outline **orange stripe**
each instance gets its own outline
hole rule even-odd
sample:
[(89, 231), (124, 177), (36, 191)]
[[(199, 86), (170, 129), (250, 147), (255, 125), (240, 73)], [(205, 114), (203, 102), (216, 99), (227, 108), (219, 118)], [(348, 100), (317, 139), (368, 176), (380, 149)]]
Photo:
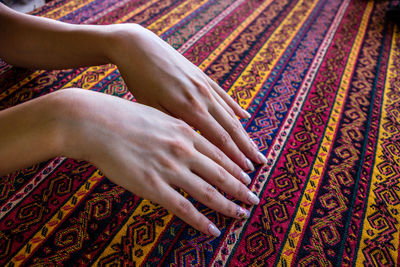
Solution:
[(48, 236), (58, 227), (60, 223), (74, 211), (73, 207), (77, 207), (82, 200), (103, 178), (98, 169), (86, 182), (82, 184), (82, 185), (73, 196), (71, 196), (67, 202), (60, 208), (46, 224), (42, 226), (30, 240), (18, 251), (10, 261), (9, 264), (12, 263), (16, 265), (20, 265), (29, 258), (29, 256), (39, 245), (45, 241)]

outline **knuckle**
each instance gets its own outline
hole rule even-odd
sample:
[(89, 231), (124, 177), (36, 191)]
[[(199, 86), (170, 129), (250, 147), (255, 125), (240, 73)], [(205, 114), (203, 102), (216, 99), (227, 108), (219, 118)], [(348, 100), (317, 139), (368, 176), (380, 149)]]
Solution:
[(233, 133), (240, 133), (242, 130), (242, 126), (236, 119), (232, 119), (232, 124), (231, 122), (232, 128)]
[(175, 207), (175, 213), (181, 216), (186, 216), (190, 215), (190, 214), (192, 210), (192, 204), (186, 199), (181, 199), (183, 200), (178, 200)]
[(203, 76), (204, 77), (199, 77), (195, 79), (191, 79), (191, 80), (193, 84), (197, 89), (198, 94), (208, 100), (211, 100), (213, 97), (210, 91), (211, 86), (207, 80), (208, 79), (202, 79), (205, 77)]
[(203, 84), (198, 84), (197, 87), (199, 93), (202, 97), (206, 98), (206, 99), (211, 101), (213, 97), (210, 91), (209, 87)]
[(173, 140), (169, 141), (169, 146), (171, 153), (175, 156), (179, 158), (187, 158), (192, 156), (192, 151), (190, 148), (184, 141), (175, 139), (176, 140)]
[(165, 156), (161, 157), (159, 159), (160, 164), (165, 168), (174, 172), (179, 172), (180, 169), (178, 165), (173, 161), (169, 158)]
[(224, 156), (223, 152), (218, 149), (216, 149), (215, 156), (215, 162), (219, 164), (223, 164), (222, 163), (225, 157)]
[(157, 175), (152, 171), (148, 171), (144, 173), (147, 181), (147, 183), (152, 189), (156, 189), (160, 187), (160, 182), (161, 182)]
[(188, 125), (184, 122), (182, 121), (180, 121), (177, 126), (179, 132), (180, 132), (185, 136), (193, 136), (194, 132), (194, 130)]
[(219, 166), (217, 170), (218, 174), (218, 176), (216, 180), (216, 182), (218, 185), (222, 185), (225, 184), (228, 178), (228, 176), (226, 170), (222, 167)]
[(225, 146), (229, 143), (230, 139), (230, 135), (225, 131), (221, 131), (219, 134), (219, 138), (218, 143), (220, 147), (224, 147)]
[(206, 109), (202, 103), (192, 94), (190, 92), (186, 92), (188, 93), (185, 93), (185, 104), (188, 110), (200, 114), (204, 114), (206, 113)]
[(209, 203), (213, 202), (216, 198), (217, 194), (217, 190), (212, 186), (208, 184), (209, 185), (206, 185), (203, 191), (203, 195), (204, 199), (207, 203)]

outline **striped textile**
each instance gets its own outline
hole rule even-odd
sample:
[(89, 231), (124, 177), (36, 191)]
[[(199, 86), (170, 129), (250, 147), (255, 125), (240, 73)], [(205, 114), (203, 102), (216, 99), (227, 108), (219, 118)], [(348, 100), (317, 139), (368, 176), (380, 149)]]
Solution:
[[(240, 221), (227, 218), (194, 201), (195, 205), (222, 230), (222, 236), (215, 238), (201, 234), (159, 206), (135, 196), (110, 182), (93, 165), (71, 159), (57, 158), (0, 178), (0, 266), (37, 265), (165, 266), (399, 266), (400, 212), (400, 33), (398, 27), (386, 19), (385, 12), (397, 2), (388, 1), (333, 0), (91, 0), (54, 0), (33, 13), (37, 15), (74, 23), (104, 24), (129, 22), (141, 24), (159, 35), (221, 85), (252, 117), (241, 122), (268, 160), (268, 164), (259, 167), (251, 174), (252, 180), (250, 187), (261, 199), (260, 205), (252, 207), (250, 219)], [(114, 65), (108, 65), (58, 71), (32, 71), (14, 68), (2, 62), (0, 66), (0, 110), (63, 88), (75, 87), (104, 92), (133, 100)]]

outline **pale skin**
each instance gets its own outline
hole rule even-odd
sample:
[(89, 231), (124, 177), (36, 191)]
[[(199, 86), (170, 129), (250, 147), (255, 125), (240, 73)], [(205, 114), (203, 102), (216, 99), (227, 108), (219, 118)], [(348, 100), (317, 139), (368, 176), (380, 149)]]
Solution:
[[(216, 188), (220, 189), (244, 203), (251, 205), (258, 204), (259, 200), (245, 185), (251, 180), (243, 170), (253, 169), (252, 161), (258, 164), (265, 163), (265, 159), (249, 138), (237, 118), (245, 118), (250, 115), (234, 101), (213, 81), (199, 69), (153, 33), (136, 24), (126, 24), (102, 26), (69, 24), (18, 13), (0, 4), (0, 58), (15, 66), (39, 69), (61, 69), (112, 63), (117, 66), (129, 89), (137, 99), (136, 103), (112, 96), (77, 88), (61, 90), (4, 110), (0, 111), (0, 176), (58, 156), (85, 160), (95, 165), (112, 181), (139, 196), (158, 203), (201, 232), (218, 236), (219, 231), (213, 223), (174, 189), (181, 188), (200, 202), (222, 214), (238, 219), (248, 216), (248, 211), (223, 196)], [(199, 130), (201, 135), (195, 132), (190, 126)]]

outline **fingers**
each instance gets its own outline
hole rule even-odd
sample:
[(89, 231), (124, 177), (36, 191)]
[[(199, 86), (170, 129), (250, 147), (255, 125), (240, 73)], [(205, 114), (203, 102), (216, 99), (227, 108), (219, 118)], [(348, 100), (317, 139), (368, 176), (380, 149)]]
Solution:
[(171, 212), (196, 229), (206, 234), (211, 235), (218, 237), (220, 235), (220, 231), (218, 229), (207, 217), (202, 214), (194, 207), (192, 203), (181, 195), (170, 186), (165, 184), (160, 192), (159, 203), (163, 203), (164, 207)]
[[(241, 207), (240, 206), (224, 197), (215, 187), (208, 183), (193, 172), (187, 171), (184, 175), (186, 179), (180, 179), (180, 183), (179, 186), (186, 192), (198, 201), (202, 203), (212, 209), (226, 216), (238, 219), (245, 218), (249, 218), (249, 211)], [(232, 177), (231, 180), (244, 187), (244, 190), (247, 190), (245, 186), (238, 181)], [(206, 175), (203, 172), (202, 175)]]
[[(210, 184), (214, 185), (235, 198), (250, 205), (256, 205), (259, 203), (259, 199), (242, 183), (236, 179), (225, 169), (206, 156), (198, 152), (198, 155), (192, 158), (196, 159), (190, 164), (191, 170)], [(223, 209), (220, 212), (228, 216), (234, 217), (239, 215), (234, 213), (239, 209), (236, 204), (224, 198), (223, 200), (218, 199), (219, 195), (211, 190), (208, 185), (204, 185), (206, 189), (210, 191), (210, 193), (215, 194), (216, 205), (220, 207), (209, 206), (215, 204), (213, 203), (203, 203), (214, 209)], [(222, 207), (221, 204), (225, 204), (225, 208)], [(208, 197), (210, 200), (212, 197)]]
[[(236, 122), (236, 128), (240, 129), (242, 131), (242, 135), (247, 141), (248, 136), (246, 131), (245, 131), (243, 127), (239, 127), (240, 122), (237, 119), (234, 112), (233, 111), (226, 103), (225, 101), (221, 99), (221, 98), (217, 93), (213, 91), (213, 95), (218, 103), (223, 107), (223, 109), (227, 111), (230, 116), (233, 120), (231, 124), (228, 124), (228, 126), (231, 126), (235, 124)], [(257, 145), (255, 144), (253, 140), (249, 139), (250, 143), (257, 153), (257, 159), (258, 157), (261, 162), (257, 161), (255, 162), (261, 163), (265, 163), (265, 157), (261, 154), (259, 154)]]
[(250, 114), (245, 110), (228, 95), (218, 84), (206, 75), (207, 79), (207, 80), (212, 87), (215, 91), (228, 105), (235, 113), (235, 114), (241, 118), (250, 118), (251, 116), (251, 114)]
[(243, 153), (249, 157), (250, 159), (259, 164), (266, 164), (266, 159), (263, 154), (260, 153), (255, 147), (253, 143), (250, 139), (240, 123), (236, 118), (233, 118), (226, 113), (221, 106), (217, 104), (212, 106), (210, 110), (211, 114), (215, 119), (228, 133), (235, 143)]
[(230, 159), (219, 149), (214, 145), (208, 141), (201, 135), (196, 135), (198, 136), (194, 141), (194, 145), (197, 151), (206, 156), (218, 164), (231, 174), (232, 176), (241, 181), (246, 185), (250, 184), (251, 180), (248, 174), (243, 171), (239, 166)]
[[(192, 108), (189, 112), (182, 115), (182, 119), (193, 126), (199, 130), (204, 137), (216, 146), (221, 150), (233, 161), (240, 166), (243, 170), (249, 170), (253, 171), (254, 167), (250, 160), (243, 154), (232, 139), (230, 135), (211, 115), (207, 112), (199, 112)], [(227, 113), (224, 111), (225, 115)]]
[(235, 113), (229, 105), (228, 107), (228, 105), (214, 90), (213, 88), (211, 92), (215, 99), (226, 111), (231, 117), (236, 117), (236, 115)]
[(210, 78), (208, 76), (207, 79), (213, 90), (212, 91), (214, 98), (218, 104), (210, 105), (209, 110), (211, 114), (215, 119), (229, 134), (235, 143), (244, 154), (255, 162), (261, 164), (266, 163), (266, 159), (258, 150), (254, 143), (248, 136), (245, 130), (244, 130), (236, 116), (232, 116), (233, 109), (235, 109), (234, 113), (238, 114), (239, 111), (238, 108), (243, 111), (237, 103), (221, 88)]

